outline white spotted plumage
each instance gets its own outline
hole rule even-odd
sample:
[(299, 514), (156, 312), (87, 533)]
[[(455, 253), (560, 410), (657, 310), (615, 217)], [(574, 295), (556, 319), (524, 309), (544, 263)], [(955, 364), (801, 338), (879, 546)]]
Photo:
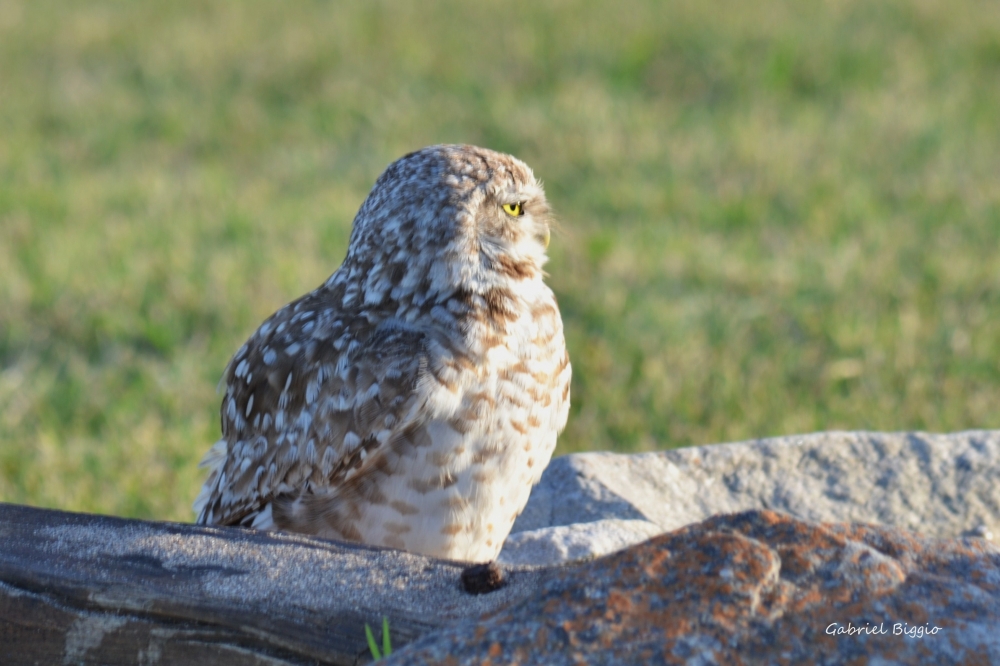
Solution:
[(322, 286), (280, 309), (262, 325), (232, 359), (225, 373), (226, 393), (221, 411), (223, 436), (202, 460), (210, 474), (195, 504), (199, 524), (245, 524), (259, 529), (283, 529), (400, 548), (434, 556), (467, 561), (493, 560), (550, 458), (567, 417), (571, 371), (555, 297), (542, 279), (550, 221), (543, 191), (527, 166), (510, 156), (471, 146), (433, 146), (403, 157), (385, 170), (357, 214), (345, 262)]

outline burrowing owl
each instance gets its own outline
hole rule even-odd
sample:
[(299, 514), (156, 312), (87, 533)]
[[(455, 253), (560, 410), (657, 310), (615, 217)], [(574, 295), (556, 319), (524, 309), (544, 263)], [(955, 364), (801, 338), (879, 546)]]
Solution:
[(549, 234), (549, 209), (541, 186), (525, 164), (511, 156), (472, 146), (448, 145), (425, 148), (395, 161), (379, 178), (356, 216), (345, 261), (323, 285), (272, 314), (234, 355), (223, 375), (227, 388), (221, 411), (223, 436), (202, 460), (211, 472), (194, 506), (200, 523), (288, 530), (399, 548), (439, 557), (476, 562), (493, 560), (548, 462), (568, 416), (571, 369), (556, 300), (542, 279)]

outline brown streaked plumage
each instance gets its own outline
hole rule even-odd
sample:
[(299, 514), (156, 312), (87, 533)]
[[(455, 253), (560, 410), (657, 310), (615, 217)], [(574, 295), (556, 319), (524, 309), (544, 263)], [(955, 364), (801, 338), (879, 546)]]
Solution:
[(200, 524), (237, 524), (302, 532), (406, 549), (429, 555), (467, 561), (493, 560), (549, 459), (568, 415), (570, 370), (556, 298), (542, 280), (549, 224), (545, 194), (528, 167), (511, 156), (472, 146), (445, 145), (428, 147), (402, 158), (385, 169), (356, 216), (346, 260), (323, 285), (272, 314), (235, 354), (225, 372), (226, 393), (222, 406), (222, 437), (203, 459), (210, 473), (195, 506)]

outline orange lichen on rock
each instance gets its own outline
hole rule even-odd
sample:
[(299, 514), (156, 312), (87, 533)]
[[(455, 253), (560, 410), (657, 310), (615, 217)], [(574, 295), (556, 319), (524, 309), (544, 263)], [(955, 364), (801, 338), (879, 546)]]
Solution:
[(463, 663), (509, 664), (678, 663), (863, 663), (879, 656), (900, 663), (986, 663), (1000, 661), (1000, 638), (994, 630), (1000, 623), (1000, 550), (981, 539), (928, 539), (896, 529), (867, 525), (815, 524), (770, 511), (752, 511), (715, 517), (591, 562), (553, 569), (535, 596), (471, 625), (460, 624), (417, 641), (398, 653), (401, 663), (437, 663), (448, 654)]

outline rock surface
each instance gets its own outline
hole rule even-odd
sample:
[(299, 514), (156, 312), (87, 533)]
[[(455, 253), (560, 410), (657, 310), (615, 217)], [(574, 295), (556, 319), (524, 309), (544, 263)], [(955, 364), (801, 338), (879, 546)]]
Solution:
[(930, 663), (941, 664), (1000, 663), (1000, 549), (980, 538), (938, 540), (918, 537), (901, 530), (876, 526), (810, 523), (770, 511), (752, 511), (718, 516), (592, 562), (549, 569), (532, 597), (475, 620), (463, 621), (433, 633), (396, 652), (385, 664), (557, 664)]
[[(533, 493), (525, 510), (515, 524), (509, 542), (520, 554), (509, 561), (526, 562), (518, 532), (531, 532), (540, 563), (554, 561), (551, 554), (565, 551), (569, 559), (607, 553), (606, 543), (623, 535), (596, 536), (590, 552), (580, 537), (580, 524), (601, 521), (648, 521), (664, 533), (721, 513), (757, 509), (774, 509), (808, 521), (861, 522), (912, 529), (932, 537), (1000, 534), (1000, 431), (973, 431), (943, 435), (914, 433), (830, 432), (643, 454), (583, 453), (554, 458)], [(569, 532), (549, 528), (575, 524), (573, 543), (564, 542)], [(633, 543), (645, 538), (636, 531)]]
[(523, 570), (508, 578), (506, 586), (490, 594), (474, 596), (462, 592), (460, 577), (466, 565), (398, 551), (281, 533), (267, 533), (241, 528), (205, 527), (62, 512), (0, 503), (0, 664), (231, 664), (235, 665), (354, 664), (369, 660), (364, 625), (378, 626), (386, 615), (397, 647), (448, 624), (502, 609), (535, 593), (541, 569)]
[[(464, 592), (465, 565), (384, 549), (293, 535), (72, 514), (0, 503), (0, 664), (74, 663), (357, 664), (368, 660), (363, 626), (388, 616), (396, 652), (388, 663), (493, 663), (1000, 663), (1000, 550), (987, 539), (960, 535), (996, 533), (1000, 516), (1000, 432), (968, 432), (951, 435), (830, 433), (640, 455), (580, 454), (554, 460), (502, 552), (503, 588), (475, 596)], [(552, 566), (519, 565), (564, 560), (579, 560)]]
[(546, 565), (598, 556), (617, 551), (655, 536), (664, 531), (657, 524), (643, 520), (606, 519), (597, 521), (545, 528), (513, 534), (506, 540), (498, 559), (500, 564), (523, 564)]

